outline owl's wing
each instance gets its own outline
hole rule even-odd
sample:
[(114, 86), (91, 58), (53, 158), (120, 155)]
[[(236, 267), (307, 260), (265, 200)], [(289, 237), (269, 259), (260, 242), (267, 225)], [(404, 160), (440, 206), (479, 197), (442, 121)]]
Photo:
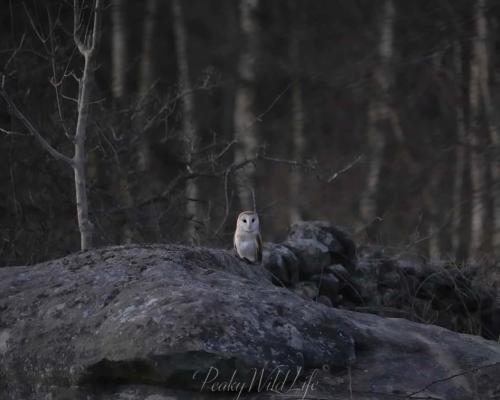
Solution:
[(256, 250), (256, 259), (259, 263), (262, 262), (262, 241), (260, 233), (256, 235), (256, 245), (257, 243)]

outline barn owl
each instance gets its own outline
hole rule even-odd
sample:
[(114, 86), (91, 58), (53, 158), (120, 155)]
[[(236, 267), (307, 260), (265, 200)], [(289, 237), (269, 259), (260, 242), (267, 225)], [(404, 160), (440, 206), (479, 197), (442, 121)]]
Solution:
[(253, 263), (260, 263), (262, 259), (262, 244), (259, 226), (259, 219), (257, 213), (252, 211), (245, 211), (240, 213), (237, 220), (236, 230), (234, 236), (234, 247), (239, 257)]

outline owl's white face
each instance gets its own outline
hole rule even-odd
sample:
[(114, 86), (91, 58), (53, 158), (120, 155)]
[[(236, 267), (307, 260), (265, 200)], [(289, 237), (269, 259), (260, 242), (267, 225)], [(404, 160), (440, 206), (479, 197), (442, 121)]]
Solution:
[(259, 220), (258, 215), (254, 212), (246, 211), (239, 214), (237, 222), (237, 230), (241, 230), (247, 232), (255, 232), (255, 233), (259, 232), (260, 227), (259, 226)]

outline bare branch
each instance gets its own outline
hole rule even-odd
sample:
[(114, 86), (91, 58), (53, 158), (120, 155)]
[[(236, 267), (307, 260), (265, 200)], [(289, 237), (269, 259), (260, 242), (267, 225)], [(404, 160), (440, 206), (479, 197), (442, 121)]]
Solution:
[[(43, 37), (43, 36), (40, 30), (37, 28), (35, 23), (32, 17), (27, 8), (25, 3), (23, 1), (23, 7), (26, 14), (28, 18), (33, 30), (40, 41), (44, 46), (45, 47), (46, 42), (48, 39), (48, 37)], [(50, 36), (50, 31), (49, 34)]]
[(421, 393), (425, 391), (429, 388), (439, 383), (445, 382), (454, 379), (454, 378), (468, 374), (477, 372), (483, 369), (494, 367), (500, 365), (500, 362), (494, 362), (494, 363), (473, 367), (465, 371), (459, 372), (444, 378), (433, 381), (423, 388), (419, 390), (409, 394), (405, 397), (408, 399), (415, 398), (414, 396)]
[(233, 145), (237, 143), (237, 141), (236, 140), (232, 140), (212, 159), (213, 162), (217, 161), (219, 159), (230, 150)]
[(80, 85), (81, 79), (76, 75), (74, 71), (71, 71), (67, 73), (66, 72), (64, 73), (63, 78), (68, 77), (72, 77), (78, 85)]
[[(150, 118), (142, 129), (143, 132), (146, 131), (154, 125), (162, 115), (168, 111), (170, 112), (174, 109), (177, 102), (185, 97), (195, 93), (199, 91), (205, 91), (210, 90), (213, 86), (201, 86), (187, 89), (178, 93), (172, 98), (167, 101), (157, 112), (154, 116)], [(138, 104), (140, 106), (144, 100), (144, 96)]]
[(4, 66), (3, 69), (6, 71), (9, 65), (21, 49), (24, 43), (25, 37), (26, 37), (26, 33), (23, 33), (19, 44), (17, 48), (15, 49), (14, 50), (12, 54), (7, 61)]
[(66, 156), (54, 148), (50, 144), (39, 132), (29, 120), (19, 109), (7, 93), (2, 89), (0, 89), (0, 94), (11, 108), (15, 115), (39, 142), (43, 148), (57, 160), (63, 161), (72, 166), (73, 164), (73, 159)]
[(95, 52), (97, 47), (98, 47), (100, 36), (101, 31), (100, 26), (102, 17), (101, 0), (96, 0), (94, 11), (94, 18), (92, 35), (90, 48), (89, 51), (91, 53)]
[(270, 157), (264, 154), (257, 154), (255, 159), (259, 159), (276, 163), (281, 164), (289, 165), (293, 167), (303, 168), (305, 170), (316, 172), (316, 176), (319, 181), (326, 183), (330, 183), (341, 175), (346, 172), (352, 168), (357, 164), (364, 158), (363, 154), (358, 156), (351, 162), (341, 169), (332, 174), (328, 179), (323, 178), (320, 174), (320, 169), (316, 164), (311, 161), (307, 161), (303, 162), (295, 160), (291, 160), (278, 158)]
[(261, 122), (262, 122), (264, 116), (271, 111), (274, 107), (279, 101), (288, 91), (295, 83), (292, 81), (281, 91), (271, 103), (265, 111), (258, 115), (255, 119), (254, 124), (256, 121)]
[(77, 46), (78, 49), (82, 55), (84, 55), (86, 51), (84, 44), (81, 40), (78, 31), (80, 30), (82, 17), (80, 8), (78, 5), (78, 1), (80, 0), (74, 0), (74, 12), (73, 37), (74, 41)]
[(4, 133), (6, 135), (13, 135), (24, 136), (28, 136), (30, 135), (25, 133), (14, 131), (8, 130), (0, 127), (0, 132)]
[(57, 75), (55, 58), (56, 51), (56, 47), (54, 41), (54, 31), (57, 24), (53, 23), (51, 12), (49, 7), (47, 5), (47, 14), (49, 25), (49, 35), (48, 35), (50, 47), (50, 61), (52, 72), (52, 78), (49, 79), (54, 88), (56, 97), (56, 103), (59, 117), (66, 137), (70, 138), (69, 132), (67, 128), (63, 113), (60, 96), (59, 87), (62, 83), (62, 79), (59, 84), (56, 84), (56, 73)]
[(78, 103), (78, 99), (73, 97), (68, 96), (62, 93), (61, 92), (61, 97), (67, 100), (69, 100), (76, 103), (77, 105)]
[(327, 181), (327, 183), (330, 183), (342, 174), (348, 171), (364, 158), (364, 154), (360, 155), (353, 161), (340, 170), (334, 173)]
[[(85, 57), (90, 57), (95, 51), (98, 45), (100, 37), (100, 27), (102, 16), (101, 0), (96, 0), (95, 2), (93, 15), (94, 15), (92, 31), (90, 38), (88, 38), (87, 32), (83, 33), (83, 41), (79, 35), (79, 31), (83, 23), (83, 17), (81, 8), (77, 5), (79, 0), (74, 0), (74, 26), (73, 33), (74, 41), (80, 53)], [(85, 30), (86, 31), (90, 28), (88, 24)]]
[(291, 160), (272, 157), (262, 154), (258, 154), (256, 157), (266, 161), (270, 161), (275, 163), (284, 164), (296, 167), (304, 167), (309, 169), (313, 169), (310, 164), (309, 164), (295, 160)]

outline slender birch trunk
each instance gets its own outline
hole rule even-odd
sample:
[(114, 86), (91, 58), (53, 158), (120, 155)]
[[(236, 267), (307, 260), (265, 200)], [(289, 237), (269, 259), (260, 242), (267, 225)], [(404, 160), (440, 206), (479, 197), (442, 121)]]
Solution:
[[(305, 142), (304, 131), (304, 113), (302, 91), (301, 84), (298, 79), (292, 89), (292, 128), (293, 150), (293, 159), (299, 161), (304, 159)], [(290, 174), (290, 222), (292, 223), (302, 220), (301, 200), (303, 189), (303, 176), (300, 170), (296, 168), (293, 168)]]
[(393, 0), (385, 0), (384, 4), (383, 11), (380, 17), (380, 37), (378, 49), (378, 55), (379, 59), (374, 71), (373, 92), (368, 111), (368, 124), (367, 137), (369, 153), (368, 173), (365, 188), (360, 201), (360, 214), (362, 219), (365, 224), (369, 224), (377, 217), (378, 209), (377, 198), (386, 142), (385, 130), (391, 126), (391, 117), (389, 99), (392, 76), (391, 71), (391, 64), (393, 56), (394, 46), (394, 27), (395, 11)]
[(151, 158), (150, 141), (147, 133), (142, 130), (144, 123), (144, 116), (147, 111), (147, 101), (146, 96), (153, 83), (154, 76), (153, 55), (154, 34), (156, 26), (156, 17), (158, 6), (158, 0), (147, 0), (146, 8), (146, 12), (143, 29), (142, 44), (142, 51), (139, 75), (139, 85), (138, 90), (140, 102), (143, 109), (139, 111), (139, 116), (136, 121), (138, 125), (137, 130), (140, 134), (138, 149), (138, 159), (137, 166), (139, 171), (146, 171), (150, 168), (151, 162)]
[[(426, 210), (427, 220), (427, 233), (428, 237), (427, 241), (428, 247), (428, 254), (431, 261), (436, 262), (440, 260), (442, 256), (441, 235), (440, 228), (439, 228), (442, 216), (439, 198), (440, 190), (441, 178), (443, 166), (437, 165), (434, 169), (428, 180), (427, 184), (423, 192), (423, 202)], [(442, 67), (441, 57), (437, 54), (433, 59), (433, 65), (436, 75), (438, 74)], [(435, 135), (431, 136), (441, 136), (439, 123), (435, 128)]]
[[(294, 24), (290, 42), (290, 54), (294, 77), (295, 82), (292, 88), (292, 99), (291, 122), (292, 128), (293, 160), (303, 161), (306, 142), (304, 135), (304, 110), (301, 81), (299, 76), (300, 66), (300, 53), (299, 30), (302, 26), (296, 21)], [(293, 168), (290, 174), (290, 213), (289, 218), (291, 223), (302, 220), (301, 201), (303, 186), (303, 176), (300, 170)], [(292, 13), (299, 18), (298, 14), (300, 11), (298, 6), (292, 4)]]
[(490, 120), (490, 137), (492, 148), (492, 154), (490, 157), (490, 167), (492, 182), (493, 210), (493, 229), (492, 246), (495, 257), (498, 259), (500, 258), (500, 137), (497, 128), (491, 121), (494, 117), (492, 112), (488, 112)]
[(91, 79), (93, 64), (90, 56), (84, 56), (85, 62), (80, 91), (78, 106), (78, 114), (75, 138), (74, 171), (76, 202), (78, 223), (81, 234), (81, 246), (82, 250), (89, 249), (92, 245), (92, 225), (89, 219), (88, 212), (88, 204), (86, 184), (86, 159), (85, 152), (86, 132), (88, 120), (90, 95), (89, 90), (89, 80)]
[(86, 160), (85, 145), (86, 141), (91, 94), (90, 93), (90, 87), (94, 78), (95, 58), (100, 39), (101, 9), (101, 0), (96, 0), (95, 5), (93, 27), (91, 37), (87, 38), (85, 33), (82, 40), (80, 37), (81, 19), (82, 21), (81, 9), (78, 5), (78, 0), (74, 0), (74, 40), (80, 53), (84, 58), (84, 65), (83, 72), (80, 82), (78, 98), (78, 114), (74, 139), (75, 145), (75, 153), (73, 159), (78, 226), (81, 234), (81, 250), (89, 249), (92, 245), (93, 226), (89, 218), (88, 207), (86, 169)]
[[(142, 39), (140, 62), (138, 75), (136, 112), (132, 124), (133, 130), (136, 136), (133, 145), (133, 152), (135, 156), (135, 166), (136, 178), (131, 186), (134, 200), (138, 203), (145, 201), (151, 197), (154, 190), (151, 175), (152, 154), (151, 147), (150, 131), (145, 128), (147, 119), (150, 114), (155, 75), (154, 60), (155, 62), (154, 51), (156, 25), (158, 21), (157, 11), (160, 4), (158, 0), (146, 0), (144, 20), (142, 31)], [(157, 241), (160, 236), (156, 206), (152, 204), (148, 204), (135, 211), (141, 215), (134, 215), (134, 222), (137, 218), (137, 225), (140, 229), (133, 229), (140, 240)]]
[[(182, 99), (183, 121), (183, 139), (185, 143), (185, 156), (188, 167), (191, 163), (194, 150), (197, 142), (194, 109), (194, 96), (188, 92), (191, 88), (191, 83), (189, 73), (189, 65), (187, 51), (187, 37), (183, 17), (183, 11), (180, 0), (172, 0), (172, 9), (174, 20), (174, 27), (176, 46), (179, 88), (180, 92), (184, 93)], [(188, 220), (186, 231), (186, 237), (189, 242), (193, 244), (199, 242), (199, 237), (200, 213), (198, 200), (199, 194), (199, 189), (196, 180), (189, 179), (186, 183), (185, 191), (186, 199), (186, 212)]]
[[(469, 142), (471, 146), (470, 157), (470, 168), (472, 192), (471, 197), (471, 225), (469, 257), (476, 260), (481, 257), (481, 248), (484, 242), (484, 237), (487, 213), (484, 195), (484, 191), (486, 187), (486, 165), (483, 154), (482, 156), (478, 149), (481, 144), (479, 137), (478, 121), (470, 122), (469, 131)], [(473, 91), (471, 87), (471, 97), (470, 101), (471, 111), (471, 119), (478, 119), (475, 108), (479, 107), (477, 96), (472, 94)]]
[(127, 53), (126, 23), (125, 16), (125, 0), (112, 0), (111, 7), (112, 31), (112, 49), (111, 53), (112, 59), (112, 92), (114, 100), (118, 100), (122, 99), (125, 93), (126, 81)]
[[(236, 92), (235, 99), (234, 122), (235, 138), (237, 142), (234, 161), (237, 164), (256, 155), (258, 147), (257, 133), (253, 108), (255, 99), (255, 81), (256, 77), (255, 64), (258, 40), (258, 28), (255, 14), (259, 4), (259, 0), (240, 0), (240, 22), (243, 43), (241, 52), (239, 57), (238, 70), (239, 83)], [(248, 210), (253, 208), (253, 198), (251, 190), (255, 190), (255, 167), (252, 163), (236, 171), (235, 176), (236, 188), (241, 207)]]
[(429, 238), (428, 242), (429, 246), (428, 248), (429, 258), (432, 262), (436, 262), (441, 260), (442, 258), (441, 245), (440, 240), (439, 229), (437, 226), (435, 221), (431, 221), (428, 232)]
[[(431, 198), (428, 204), (430, 205), (429, 212), (428, 217), (429, 215), (428, 232), (427, 230), (428, 238), (428, 253), (430, 261), (436, 262), (442, 259), (442, 250), (440, 236), (440, 230), (438, 224), (438, 219), (440, 214), (438, 214), (438, 210), (435, 203), (435, 198)], [(434, 196), (436, 192), (435, 184), (431, 184), (431, 189)]]
[[(112, 93), (115, 104), (121, 104), (126, 93), (127, 48), (126, 21), (126, 0), (112, 0), (111, 5), (112, 33), (111, 49), (112, 67)], [(125, 148), (124, 153), (121, 158), (121, 168), (117, 168), (117, 174), (118, 178), (117, 187), (117, 193), (118, 201), (123, 209), (124, 220), (121, 225), (120, 236), (120, 243), (133, 243), (135, 234), (132, 228), (133, 222), (132, 210), (134, 203), (130, 189), (128, 165), (131, 139), (130, 141), (130, 135), (125, 134), (122, 140)]]
[(462, 239), (463, 227), (462, 215), (464, 175), (466, 166), (466, 151), (465, 147), (466, 139), (466, 128), (464, 114), (463, 98), (462, 94), (463, 76), (462, 51), (460, 43), (457, 41), (454, 46), (455, 93), (456, 137), (457, 142), (455, 153), (455, 164), (452, 201), (452, 224), (451, 241), (453, 254), (457, 257), (463, 253)]
[(500, 257), (500, 153), (500, 136), (496, 125), (494, 108), (492, 104), (489, 83), (489, 53), (487, 44), (488, 38), (488, 25), (486, 13), (486, 4), (487, 0), (478, 0), (476, 7), (476, 29), (477, 35), (475, 39), (474, 47), (479, 71), (479, 82), (482, 104), (486, 121), (486, 127), (492, 149), (489, 159), (489, 167), (492, 180), (490, 192), (492, 197), (493, 208), (492, 212), (493, 228), (493, 233), (491, 245), (495, 256)]
[(482, 140), (481, 130), (482, 104), (484, 104), (484, 81), (487, 77), (485, 69), (486, 46), (484, 45), (486, 24), (484, 12), (485, 0), (477, 0), (475, 7), (475, 25), (476, 33), (472, 45), (472, 54), (470, 71), (469, 102), (470, 115), (469, 120), (469, 142), (471, 147), (470, 158), (471, 169), (470, 167), (472, 192), (471, 199), (471, 234), (469, 256), (473, 259), (477, 260), (481, 258), (481, 252), (484, 250), (487, 209), (485, 197), (486, 183), (486, 175), (487, 167), (485, 158), (481, 151), (484, 145), (484, 140)]
[(422, 199), (426, 210), (425, 214), (427, 221), (427, 242), (429, 259), (434, 262), (439, 261), (442, 257), (441, 233), (439, 228), (440, 220), (442, 216), (439, 204), (439, 198), (442, 168), (441, 166), (437, 166), (431, 175), (427, 184), (423, 191)]

